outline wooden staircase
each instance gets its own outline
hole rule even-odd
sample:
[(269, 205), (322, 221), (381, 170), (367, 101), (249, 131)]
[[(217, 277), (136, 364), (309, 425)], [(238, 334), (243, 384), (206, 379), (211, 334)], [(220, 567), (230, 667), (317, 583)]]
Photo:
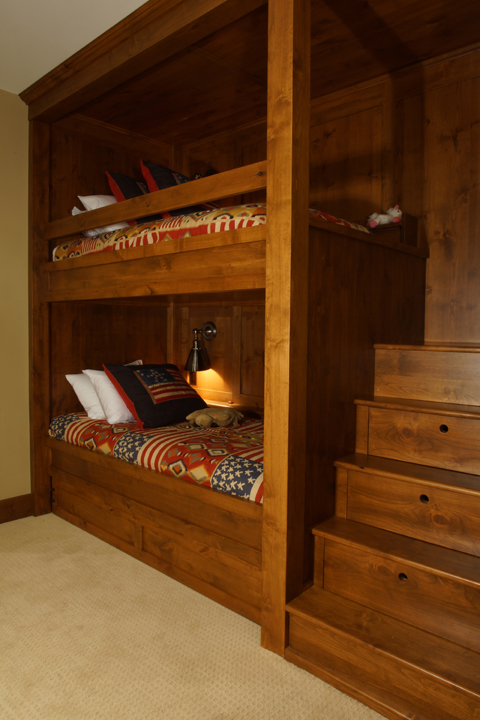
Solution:
[(314, 528), (315, 556), (314, 586), (287, 605), (290, 638), (285, 657), (390, 718), (417, 720), (480, 720), (480, 348), (443, 346), (376, 346), (375, 398), (357, 401), (356, 453), (336, 462), (336, 515)]

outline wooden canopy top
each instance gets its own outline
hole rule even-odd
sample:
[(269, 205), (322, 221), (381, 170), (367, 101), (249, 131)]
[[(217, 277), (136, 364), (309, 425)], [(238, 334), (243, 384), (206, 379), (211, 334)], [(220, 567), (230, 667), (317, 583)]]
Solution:
[[(168, 144), (186, 144), (266, 117), (267, 51), (267, 3), (263, 0), (151, 0), (22, 93), (21, 97), (30, 107), (30, 117), (52, 122), (73, 112)], [(368, 0), (312, 0), (311, 100), (375, 78), (399, 72), (415, 64), (464, 49), (466, 53), (476, 49), (480, 32), (480, 4), (472, 0), (457, 4), (450, 0)]]

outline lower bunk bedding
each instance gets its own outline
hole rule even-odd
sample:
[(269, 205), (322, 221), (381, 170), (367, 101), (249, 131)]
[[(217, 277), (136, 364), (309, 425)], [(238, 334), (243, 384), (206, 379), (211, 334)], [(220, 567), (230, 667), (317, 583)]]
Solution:
[(202, 428), (187, 422), (165, 427), (145, 429), (136, 423), (118, 424), (109, 424), (104, 420), (91, 420), (85, 412), (60, 416), (51, 420), (49, 433), (51, 437), (177, 478), (259, 503), (263, 502), (263, 423), (258, 420), (244, 420), (239, 426)]
[(262, 588), (261, 551), (263, 481), (263, 423), (258, 420), (244, 420), (238, 427), (200, 428), (186, 422), (162, 428), (144, 429), (133, 423), (110, 425), (105, 421), (91, 420), (84, 412), (59, 416), (51, 421), (47, 444), (52, 485), (53, 512), (209, 597), (259, 623)]

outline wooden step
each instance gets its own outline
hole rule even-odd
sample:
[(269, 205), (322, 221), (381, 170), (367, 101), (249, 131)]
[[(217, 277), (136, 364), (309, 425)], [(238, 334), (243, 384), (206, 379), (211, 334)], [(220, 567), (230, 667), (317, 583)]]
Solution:
[(463, 720), (479, 718), (480, 698), (480, 655), (441, 638), (313, 586), (286, 606), (289, 616), (289, 646), (284, 657), (363, 702), (392, 720), (406, 719), (425, 720)]
[(480, 558), (341, 518), (333, 517), (314, 528), (315, 542), (315, 585), (341, 596), (435, 634), (478, 652), (480, 648)]
[(357, 408), (357, 420), (356, 453), (371, 455), (480, 475), (480, 407), (455, 405), (448, 403), (434, 403), (427, 401), (409, 400), (379, 397), (356, 400)]
[(375, 395), (403, 398), (414, 398), (422, 400), (480, 406), (480, 347), (469, 345), (421, 345), (411, 346), (375, 345)]
[(336, 515), (355, 521), (471, 554), (480, 556), (480, 476), (365, 455), (357, 454), (336, 461)]

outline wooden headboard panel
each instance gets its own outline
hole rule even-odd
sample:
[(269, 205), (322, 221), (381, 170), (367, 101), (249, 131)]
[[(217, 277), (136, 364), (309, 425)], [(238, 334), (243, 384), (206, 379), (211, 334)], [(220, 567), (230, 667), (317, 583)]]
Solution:
[(265, 305), (264, 291), (248, 292), (195, 298), (181, 297), (174, 302), (164, 297), (117, 300), (112, 302), (84, 302), (56, 303), (51, 305), (50, 320), (52, 330), (50, 350), (51, 374), (51, 416), (82, 409), (65, 375), (79, 373), (85, 368), (101, 369), (103, 363), (121, 364), (141, 358), (146, 363), (174, 362), (183, 370), (193, 339), (191, 331), (194, 327), (201, 327), (208, 319), (216, 323), (218, 332), (214, 341), (206, 343), (213, 369), (196, 375), (196, 389), (207, 402), (231, 402), (254, 408), (263, 408)]

